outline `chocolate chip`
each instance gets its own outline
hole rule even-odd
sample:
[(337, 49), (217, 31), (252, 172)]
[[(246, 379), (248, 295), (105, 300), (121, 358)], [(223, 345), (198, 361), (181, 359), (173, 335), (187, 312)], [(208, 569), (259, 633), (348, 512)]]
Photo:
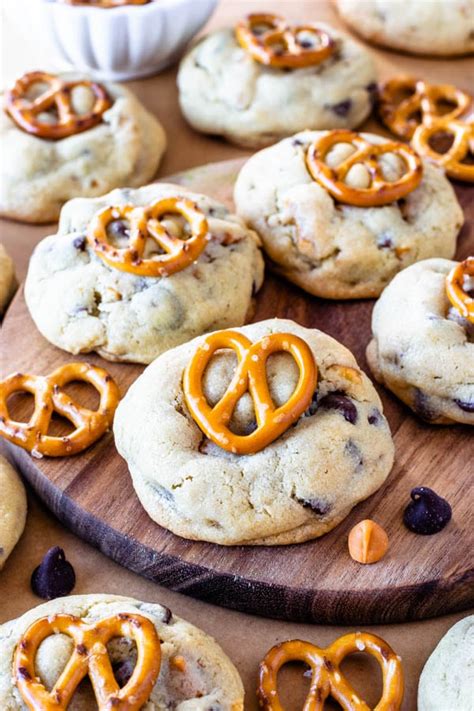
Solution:
[(474, 400), (468, 401), (463, 401), (459, 399), (455, 399), (454, 401), (459, 408), (469, 413), (474, 413)]
[(295, 139), (292, 140), (292, 145), (295, 146), (300, 146), (304, 145), (303, 141), (300, 140), (295, 138)]
[(378, 250), (379, 249), (391, 249), (394, 247), (394, 243), (390, 235), (386, 233), (381, 233), (377, 238), (377, 242), (376, 242)]
[(343, 394), (338, 392), (332, 392), (321, 399), (319, 403), (319, 407), (327, 409), (335, 409), (341, 412), (345, 419), (347, 421), (352, 424), (356, 423), (358, 415), (356, 407), (350, 398)]
[(80, 237), (76, 237), (73, 241), (73, 245), (77, 250), (81, 251), (85, 251), (86, 243), (86, 237), (84, 236), (78, 236)]
[(430, 422), (436, 419), (438, 413), (434, 409), (432, 405), (428, 396), (423, 393), (419, 388), (415, 388), (415, 392), (414, 399), (413, 408), (417, 415), (418, 415), (423, 419), (428, 422)]
[(312, 41), (308, 40), (299, 40), (298, 42), (299, 46), (305, 49), (309, 49), (313, 47), (314, 46)]
[(410, 495), (412, 500), (407, 506), (404, 511), (403, 520), (406, 527), (413, 532), (424, 535), (429, 535), (434, 534), (442, 530), (450, 520), (452, 516), (452, 510), (450, 504), (431, 489), (427, 487), (417, 487), (412, 490)]
[(107, 227), (108, 232), (111, 237), (129, 237), (129, 230), (126, 224), (123, 220), (113, 220)]
[(64, 551), (60, 547), (56, 546), (48, 550), (41, 563), (33, 572), (31, 579), (31, 587), (34, 593), (39, 597), (48, 600), (67, 595), (73, 590), (76, 580), (75, 572), (71, 564), (66, 560)]
[(382, 421), (382, 416), (380, 412), (377, 408), (373, 408), (369, 414), (367, 420), (368, 418), (368, 423), (371, 425), (377, 425), (381, 423)]
[(352, 100), (348, 98), (348, 99), (342, 101), (336, 104), (330, 105), (328, 107), (335, 114), (340, 117), (346, 117), (350, 111), (352, 106)]
[(163, 605), (162, 604), (163, 612), (162, 623), (165, 624), (169, 624), (172, 619), (172, 613), (171, 609)]
[(135, 665), (128, 659), (125, 659), (121, 661), (113, 664), (112, 667), (115, 678), (120, 688), (124, 687), (130, 679), (133, 673)]
[(370, 82), (365, 88), (369, 95), (369, 100), (372, 106), (376, 104), (378, 97), (378, 87), (376, 82)]
[(308, 508), (312, 510), (316, 514), (322, 516), (326, 514), (331, 510), (332, 506), (327, 502), (317, 498), (305, 499), (296, 498), (296, 501), (301, 504), (304, 508)]
[(308, 417), (313, 416), (316, 412), (318, 408), (317, 396), (317, 392), (316, 390), (313, 394), (310, 404), (305, 412), (304, 411), (303, 417)]
[(22, 677), (23, 679), (27, 680), (31, 680), (31, 676), (27, 669), (24, 667), (19, 667), (18, 670), (18, 675)]

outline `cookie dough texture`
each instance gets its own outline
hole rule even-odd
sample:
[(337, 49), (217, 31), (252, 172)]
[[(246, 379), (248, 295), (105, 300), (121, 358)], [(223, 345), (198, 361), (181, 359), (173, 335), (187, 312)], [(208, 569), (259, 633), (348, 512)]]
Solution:
[(474, 53), (474, 0), (406, 0), (336, 0), (338, 11), (347, 24), (365, 39), (380, 45), (414, 54), (448, 56)]
[(358, 44), (332, 27), (323, 25), (337, 43), (336, 52), (322, 63), (295, 70), (271, 68), (256, 61), (237, 42), (233, 28), (220, 30), (205, 37), (192, 48), (182, 61), (178, 77), (181, 108), (188, 122), (201, 132), (220, 135), (237, 144), (250, 147), (261, 147), (306, 128), (336, 128), (357, 126), (370, 114), (377, 75), (374, 64), (369, 54)]
[(375, 305), (372, 317), (372, 339), (367, 349), (367, 358), (375, 377), (425, 420), (438, 424), (449, 424), (456, 422), (474, 425), (474, 326), (461, 316), (451, 305), (446, 295), (445, 278), (457, 262), (441, 259), (430, 259), (409, 267), (394, 278)]
[[(34, 608), (19, 618), (0, 626), (0, 708), (4, 711), (27, 711), (27, 707), (12, 680), (12, 661), (18, 641), (32, 623), (43, 617), (63, 613), (81, 617), (88, 625), (115, 614), (138, 614), (149, 618), (154, 624), (161, 641), (161, 667), (159, 677), (148, 702), (142, 707), (142, 711), (164, 711), (171, 709), (178, 711), (243, 711), (244, 690), (238, 672), (218, 644), (210, 637), (194, 626), (170, 613), (167, 608), (155, 603), (145, 603), (131, 598), (112, 595), (83, 595), (57, 599)], [(41, 682), (49, 688), (53, 686), (73, 652), (73, 641), (66, 634), (47, 637), (39, 647), (36, 659), (36, 669)], [(81, 682), (67, 711), (90, 711), (97, 706), (90, 681)], [(110, 659), (113, 665), (130, 660), (133, 665), (136, 659), (135, 648), (124, 638), (112, 640), (108, 647)], [(178, 655), (184, 658), (186, 666), (184, 671), (179, 671), (170, 666), (170, 658)]]
[(2, 244), (0, 242), (0, 319), (3, 314), (15, 290), (17, 284), (15, 274), (13, 262)]
[[(253, 155), (241, 170), (235, 187), (234, 198), (238, 214), (259, 233), (274, 270), (310, 293), (324, 298), (341, 299), (376, 297), (397, 272), (414, 262), (434, 256), (450, 258), (454, 255), (457, 235), (463, 221), (463, 214), (451, 185), (439, 169), (428, 163), (424, 163), (424, 172), (421, 184), (403, 199), (385, 206), (373, 207), (356, 207), (339, 203), (317, 182), (313, 180), (306, 167), (305, 158), (309, 144), (324, 134), (307, 130)], [(384, 155), (380, 162), (386, 178), (391, 181), (400, 177), (400, 160), (393, 153)], [(334, 166), (340, 162), (342, 149), (336, 146), (328, 156)], [(376, 135), (362, 133), (363, 137), (376, 145), (387, 140)]]
[[(329, 336), (317, 330), (307, 329), (289, 320), (270, 319), (237, 329), (254, 342), (273, 332), (293, 333), (304, 339), (313, 351), (319, 371), (317, 395), (303, 417), (274, 442), (256, 454), (243, 456), (228, 453), (207, 440), (187, 410), (182, 389), (183, 372), (201, 339), (180, 346), (159, 357), (132, 385), (116, 412), (114, 430), (117, 449), (127, 462), (140, 501), (152, 519), (180, 536), (223, 544), (289, 544), (301, 542), (324, 534), (342, 520), (354, 505), (378, 489), (389, 474), (393, 461), (393, 444), (377, 393), (348, 350)], [(289, 353), (271, 355), (267, 363), (268, 383), (275, 404), (279, 406), (288, 400), (298, 380), (298, 370)], [(214, 355), (205, 373), (204, 391), (211, 405), (221, 398), (234, 373), (235, 359), (228, 349)], [(230, 426), (232, 431), (243, 434), (254, 428), (254, 413), (252, 400), (247, 392), (238, 403)], [(340, 410), (318, 405), (330, 392), (344, 393), (346, 407), (356, 410), (351, 423)]]
[[(43, 223), (57, 220), (62, 204), (76, 196), (92, 197), (101, 195), (117, 187), (126, 186), (137, 187), (146, 183), (154, 177), (166, 146), (166, 138), (163, 128), (156, 118), (148, 112), (133, 94), (122, 85), (103, 83), (114, 104), (104, 113), (102, 122), (87, 131), (56, 141), (35, 137), (21, 130), (4, 111), (0, 111), (0, 138), (3, 148), (0, 176), (0, 214), (20, 221)], [(84, 94), (78, 94), (78, 109), (83, 106)], [(60, 75), (67, 79), (77, 79), (78, 75)]]
[[(243, 324), (252, 307), (252, 298), (263, 282), (263, 262), (257, 236), (221, 204), (202, 195), (197, 195), (172, 184), (154, 184), (137, 190), (119, 189), (101, 198), (72, 200), (62, 210), (58, 233), (40, 242), (31, 258), (25, 286), (25, 298), (31, 314), (39, 330), (51, 343), (73, 354), (95, 351), (108, 360), (149, 363), (162, 352), (209, 330), (229, 327)], [(110, 267), (91, 250), (85, 237), (87, 226), (94, 213), (109, 205), (134, 204), (140, 206), (171, 195), (183, 195), (193, 200), (206, 215), (212, 238), (197, 261), (188, 267), (168, 277), (142, 277)], [(128, 241), (122, 237), (117, 241), (121, 247)]]
[(0, 456), (0, 569), (2, 568), (11, 552), (20, 538), (25, 526), (27, 507), (26, 493), (23, 485), (17, 472), (5, 458)]
[(418, 711), (472, 711), (473, 705), (474, 669), (474, 616), (472, 615), (461, 620), (453, 626), (441, 640), (427, 661), (420, 677), (418, 692)]

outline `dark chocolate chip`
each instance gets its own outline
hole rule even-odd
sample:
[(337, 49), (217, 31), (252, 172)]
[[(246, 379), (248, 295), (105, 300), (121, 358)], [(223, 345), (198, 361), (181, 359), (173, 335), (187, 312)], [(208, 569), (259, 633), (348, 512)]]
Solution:
[(330, 110), (338, 116), (341, 117), (346, 117), (350, 111), (352, 106), (352, 100), (348, 98), (348, 99), (342, 101), (336, 104), (329, 105)]
[(73, 241), (73, 245), (77, 250), (81, 251), (85, 251), (86, 243), (86, 237), (84, 236), (78, 236), (80, 237), (76, 237)]
[(459, 399), (455, 399), (454, 401), (459, 408), (469, 413), (474, 413), (474, 400), (468, 401), (463, 401)]
[(377, 248), (382, 249), (391, 249), (394, 247), (394, 243), (390, 235), (384, 232), (377, 237), (376, 245), (377, 243)]
[(369, 95), (369, 99), (372, 106), (376, 104), (378, 96), (378, 87), (376, 82), (370, 82), (365, 88)]
[(169, 624), (172, 620), (173, 617), (171, 609), (163, 605), (162, 604), (163, 610), (163, 615), (162, 620), (161, 620), (163, 624)]
[(347, 421), (352, 424), (356, 423), (358, 415), (356, 407), (350, 398), (343, 394), (338, 392), (332, 392), (321, 399), (319, 403), (319, 407), (327, 409), (335, 409), (341, 412), (345, 419)]
[(118, 219), (113, 221), (109, 224), (107, 228), (108, 232), (111, 237), (129, 237), (129, 230), (126, 223), (122, 220)]
[(428, 396), (423, 393), (419, 388), (415, 388), (415, 392), (414, 399), (413, 408), (417, 415), (418, 415), (423, 419), (428, 422), (432, 421), (436, 419), (438, 413), (434, 409), (430, 400)]
[(125, 659), (112, 665), (114, 676), (120, 688), (124, 687), (130, 679), (133, 673), (135, 665), (129, 659)]
[(292, 145), (295, 146), (300, 146), (304, 145), (302, 141), (298, 139), (294, 138), (292, 141)]
[(306, 411), (304, 412), (303, 417), (308, 417), (313, 416), (316, 412), (318, 408), (317, 396), (317, 392), (316, 390), (313, 394), (312, 399)]
[(313, 47), (314, 45), (315, 44), (311, 41), (306, 39), (307, 40), (298, 40), (298, 42), (299, 46), (305, 49), (309, 49)]
[(368, 419), (368, 423), (371, 425), (377, 425), (381, 423), (382, 421), (382, 416), (380, 412), (377, 408), (373, 408), (370, 412), (367, 419)]
[(48, 600), (67, 595), (73, 590), (76, 580), (75, 572), (71, 564), (66, 560), (64, 552), (60, 547), (56, 546), (48, 550), (41, 563), (33, 572), (31, 579), (31, 587), (34, 593), (39, 597)]
[(452, 510), (450, 504), (431, 489), (427, 487), (417, 487), (412, 490), (410, 495), (412, 500), (407, 506), (404, 511), (403, 518), (404, 523), (408, 529), (415, 533), (426, 535), (434, 534), (442, 530), (450, 520), (452, 516)]
[(305, 499), (296, 498), (296, 501), (301, 504), (304, 508), (308, 508), (312, 510), (315, 514), (322, 516), (328, 513), (332, 508), (331, 504), (326, 501), (319, 499), (315, 498)]

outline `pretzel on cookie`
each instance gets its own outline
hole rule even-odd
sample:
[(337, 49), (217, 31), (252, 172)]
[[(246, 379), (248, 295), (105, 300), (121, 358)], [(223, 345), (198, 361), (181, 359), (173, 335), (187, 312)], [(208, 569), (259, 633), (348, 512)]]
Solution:
[[(58, 614), (42, 618), (33, 623), (18, 642), (13, 663), (13, 679), (24, 701), (31, 711), (66, 711), (80, 682), (88, 675), (93, 688), (99, 711), (114, 709), (118, 711), (139, 711), (148, 700), (159, 675), (161, 660), (160, 641), (153, 623), (147, 618), (137, 614), (121, 613), (89, 625), (77, 617), (67, 614)], [(73, 639), (74, 649), (63, 671), (50, 691), (39, 680), (35, 667), (35, 658), (39, 647), (46, 638), (55, 634), (63, 634)], [(114, 676), (107, 646), (112, 638), (127, 637), (135, 642), (137, 651), (137, 661), (131, 677), (121, 689)]]
[[(148, 207), (137, 207), (129, 205), (110, 207), (103, 210), (94, 217), (89, 225), (87, 235), (88, 241), (95, 253), (112, 268), (143, 276), (168, 276), (185, 268), (195, 261), (203, 251), (210, 238), (207, 219), (195, 203), (186, 198), (178, 197), (162, 198)], [(112, 221), (125, 218), (129, 223), (129, 235), (127, 247), (119, 248), (110, 244), (106, 229)], [(166, 215), (177, 215), (182, 217), (189, 226), (192, 235), (187, 239), (179, 238), (169, 233), (161, 221)], [(145, 255), (148, 239), (152, 239), (162, 253), (147, 257)]]
[[(335, 42), (324, 28), (316, 24), (301, 25), (292, 27), (280, 16), (270, 13), (248, 14), (238, 25), (235, 30), (238, 43), (257, 61), (265, 65), (277, 68), (300, 68), (320, 63), (329, 57), (335, 50)], [(311, 35), (313, 40), (303, 37), (304, 34)]]
[[(467, 122), (455, 119), (451, 120), (441, 117), (429, 125), (420, 125), (416, 130), (412, 139), (412, 145), (419, 154), (444, 168), (448, 176), (467, 182), (474, 182), (474, 164), (465, 162), (469, 155), (474, 155), (474, 120)], [(443, 136), (451, 139), (453, 144), (444, 152), (438, 151), (431, 145), (434, 138)]]
[(474, 297), (469, 294), (464, 286), (466, 277), (474, 277), (474, 257), (469, 257), (458, 264), (451, 270), (446, 279), (446, 291), (448, 298), (451, 303), (463, 317), (474, 324)]
[[(444, 120), (452, 120), (462, 115), (472, 104), (472, 97), (466, 93), (449, 84), (436, 85), (408, 76), (393, 77), (383, 84), (379, 91), (379, 111), (381, 119), (391, 131), (401, 138), (411, 139), (416, 129), (420, 124), (431, 125), (442, 116)], [(442, 113), (442, 104), (453, 106), (450, 111)], [(410, 93), (406, 98), (398, 98), (405, 93)]]
[[(420, 184), (423, 172), (421, 160), (414, 150), (405, 144), (389, 141), (379, 144), (370, 143), (360, 134), (344, 129), (337, 129), (326, 133), (320, 138), (311, 143), (307, 150), (306, 157), (307, 168), (312, 178), (320, 184), (335, 198), (341, 202), (351, 205), (367, 207), (385, 205), (395, 201), (405, 196)], [(403, 161), (405, 171), (397, 181), (389, 181), (384, 178), (379, 160), (385, 154), (394, 154)], [(345, 180), (351, 168), (357, 164), (362, 164), (367, 172), (370, 185), (366, 188), (351, 187)], [(334, 168), (329, 166), (326, 161), (327, 155), (339, 143), (350, 144), (355, 150)]]
[[(39, 376), (15, 373), (0, 381), (0, 436), (27, 450), (35, 457), (49, 456), (53, 457), (73, 455), (85, 449), (95, 442), (110, 428), (120, 396), (118, 387), (110, 375), (103, 369), (80, 361), (61, 366), (47, 376)], [(82, 406), (60, 389), (74, 381), (83, 381), (89, 383), (99, 392), (100, 400), (98, 409), (93, 411)], [(7, 403), (9, 397), (16, 392), (28, 392), (34, 395), (35, 403), (34, 411), (28, 423), (11, 420)], [(71, 422), (75, 428), (70, 434), (63, 436), (52, 436), (47, 434), (54, 411)]]
[[(57, 76), (45, 72), (35, 71), (23, 75), (5, 95), (6, 111), (18, 126), (26, 132), (42, 138), (58, 140), (85, 131), (101, 122), (104, 112), (109, 109), (112, 103), (104, 87), (100, 84), (87, 80), (66, 81)], [(72, 104), (72, 90), (80, 86), (85, 87), (93, 93), (95, 99), (91, 110), (83, 114), (76, 114)], [(46, 84), (48, 88), (35, 99), (29, 99), (26, 94), (36, 84)], [(39, 115), (54, 108), (57, 113), (57, 119), (52, 122), (39, 121)]]
[(369, 633), (357, 632), (339, 638), (326, 648), (320, 648), (308, 642), (297, 640), (286, 641), (273, 647), (260, 664), (259, 683), (257, 691), (260, 707), (265, 711), (284, 711), (277, 690), (277, 679), (280, 668), (288, 662), (298, 661), (307, 663), (311, 670), (311, 686), (304, 705), (305, 711), (323, 711), (326, 699), (330, 696), (338, 702), (345, 711), (369, 711), (369, 708), (345, 677), (339, 667), (346, 656), (358, 652), (366, 652), (375, 658), (382, 669), (383, 681), (383, 690), (381, 698), (376, 707), (376, 711), (399, 711), (403, 699), (404, 687), (403, 671), (400, 658), (383, 639)]
[[(254, 343), (241, 333), (229, 330), (216, 332), (206, 336), (196, 350), (185, 370), (183, 380), (183, 390), (187, 406), (194, 420), (208, 438), (225, 450), (240, 455), (256, 453), (278, 438), (302, 415), (309, 405), (316, 388), (318, 371), (312, 351), (304, 340), (291, 333), (273, 333)], [(293, 357), (299, 369), (299, 379), (294, 391), (288, 401), (279, 407), (275, 407), (269, 390), (266, 371), (266, 362), (269, 356), (279, 352), (287, 352)], [(223, 397), (212, 408), (208, 403), (203, 391), (203, 376), (214, 354), (220, 349), (232, 349), (237, 356), (238, 364), (233, 377)], [(256, 419), (256, 429), (248, 435), (236, 435), (228, 427), (238, 400), (248, 391), (253, 400)]]

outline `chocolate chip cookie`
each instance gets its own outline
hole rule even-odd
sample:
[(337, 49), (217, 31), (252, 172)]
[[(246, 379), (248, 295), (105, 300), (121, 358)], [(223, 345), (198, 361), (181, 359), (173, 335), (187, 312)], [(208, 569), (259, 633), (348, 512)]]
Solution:
[(25, 489), (18, 474), (12, 466), (5, 458), (0, 456), (0, 569), (1, 569), (20, 537), (24, 529), (25, 525), (27, 509), (27, 503)]

